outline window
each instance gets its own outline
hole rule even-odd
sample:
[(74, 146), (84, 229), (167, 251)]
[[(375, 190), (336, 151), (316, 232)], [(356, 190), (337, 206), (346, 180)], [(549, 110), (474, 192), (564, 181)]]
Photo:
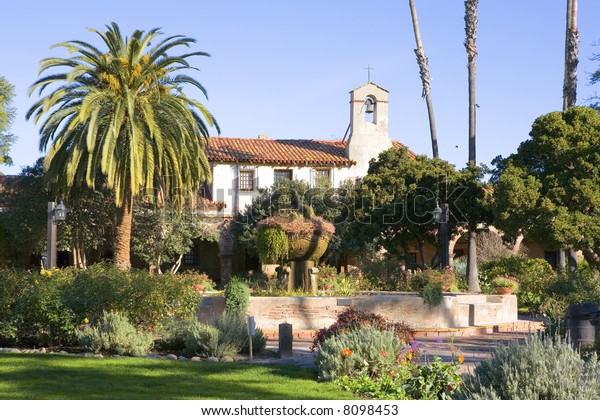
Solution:
[(241, 170), (239, 174), (239, 189), (243, 191), (252, 191), (254, 188), (254, 171), (250, 170)]
[(330, 169), (316, 169), (311, 172), (311, 186), (318, 188), (327, 188), (331, 187), (331, 173)]
[(198, 247), (194, 246), (189, 252), (184, 254), (183, 259), (183, 264), (186, 265), (198, 265)]
[(286, 169), (275, 169), (274, 172), (274, 179), (275, 183), (283, 179), (288, 180), (292, 180), (293, 172), (290, 168), (290, 170)]

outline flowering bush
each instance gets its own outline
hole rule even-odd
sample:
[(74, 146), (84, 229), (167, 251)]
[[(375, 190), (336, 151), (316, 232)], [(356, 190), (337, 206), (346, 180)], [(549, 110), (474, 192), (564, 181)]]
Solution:
[(445, 363), (438, 357), (434, 357), (432, 361), (423, 360), (424, 345), (414, 340), (408, 346), (399, 347), (399, 339), (388, 331), (375, 330), (369, 327), (364, 327), (326, 339), (319, 347), (320, 352), (317, 361), (320, 380), (333, 380), (343, 388), (365, 397), (381, 399), (448, 399), (461, 388), (462, 380), (457, 368), (465, 359), (460, 354), (456, 362)]
[(385, 372), (389, 372), (395, 364), (396, 360), (404, 345), (392, 331), (380, 330), (370, 327), (362, 327), (329, 338), (318, 346), (319, 352), (317, 358), (318, 375), (320, 380), (332, 380), (339, 377), (348, 376), (366, 375), (370, 377), (376, 377)]

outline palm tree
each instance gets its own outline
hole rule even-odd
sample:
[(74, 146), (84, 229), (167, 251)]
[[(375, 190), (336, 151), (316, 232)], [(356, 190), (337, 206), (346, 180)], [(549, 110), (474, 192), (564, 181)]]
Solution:
[[(469, 103), (469, 139), (468, 166), (476, 166), (476, 102), (475, 95), (476, 91), (475, 87), (476, 73), (476, 57), (477, 53), (476, 46), (477, 12), (478, 0), (465, 0), (465, 27), (466, 37), (464, 45), (466, 49), (468, 61), (468, 81)], [(469, 239), (467, 265), (468, 283), (468, 290), (471, 292), (479, 292), (480, 290), (478, 275), (476, 244), (476, 224), (469, 226)]]
[(417, 48), (414, 50), (415, 52), (420, 71), (420, 75), (423, 87), (423, 97), (425, 98), (428, 112), (433, 158), (439, 158), (435, 121), (431, 95), (430, 88), (430, 76), (428, 68), (428, 60), (425, 54), (421, 39), (416, 8), (414, 0), (409, 0), (409, 5), (411, 12), (416, 44)]
[[(565, 45), (564, 79), (563, 88), (563, 111), (565, 111), (570, 107), (576, 105), (577, 87), (577, 72), (579, 45), (579, 34), (577, 25), (578, 5), (577, 0), (567, 0), (566, 26)], [(577, 270), (577, 260), (575, 250), (571, 249), (565, 250), (562, 246), (559, 250), (558, 261), (558, 267), (563, 270), (566, 266), (566, 254), (568, 254), (569, 269), (573, 270)]]
[(40, 97), (50, 87), (55, 89), (39, 99), (28, 112), (26, 118), (39, 122), (42, 117), (46, 117), (40, 128), (40, 150), (47, 153), (44, 160), (44, 167), (49, 180), (59, 192), (66, 194), (74, 187), (85, 184), (95, 188), (97, 179), (105, 179), (107, 188), (114, 190), (117, 215), (114, 251), (115, 262), (120, 269), (128, 269), (130, 265), (130, 242), (134, 198), (144, 192), (171, 197), (181, 206), (187, 195), (196, 191), (204, 181), (211, 178), (210, 170), (204, 151), (209, 134), (209, 126), (219, 128), (210, 112), (199, 102), (184, 94), (184, 87), (198, 88), (206, 98), (206, 91), (198, 81), (179, 72), (191, 69), (187, 59), (193, 56), (209, 56), (202, 52), (193, 52), (181, 55), (169, 55), (174, 47), (189, 47), (196, 40), (179, 35), (156, 40), (161, 33), (158, 28), (146, 32), (137, 30), (128, 38), (123, 38), (117, 24), (111, 23), (105, 32), (92, 29), (104, 42), (106, 51), (81, 41), (66, 41), (55, 46), (67, 48), (71, 58), (48, 58), (41, 61), (40, 75), (49, 70), (68, 68), (67, 72), (43, 76), (30, 87), (30, 95), (38, 89)]
[(563, 111), (576, 104), (577, 86), (577, 72), (579, 45), (579, 34), (577, 26), (577, 14), (578, 4), (577, 0), (567, 0), (566, 30), (565, 43), (565, 54), (563, 94)]

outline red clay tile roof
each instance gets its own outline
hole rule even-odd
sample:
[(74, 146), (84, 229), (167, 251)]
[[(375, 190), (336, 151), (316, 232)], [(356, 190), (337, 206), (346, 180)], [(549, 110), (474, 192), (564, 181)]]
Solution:
[[(214, 162), (245, 162), (259, 164), (266, 164), (315, 165), (339, 165), (348, 166), (357, 163), (345, 157), (346, 141), (318, 140), (278, 140), (251, 138), (237, 138), (211, 137), (206, 150), (208, 160)], [(397, 142), (393, 142), (393, 147), (405, 147)]]
[(245, 162), (261, 164), (300, 164), (313, 165), (317, 164), (334, 165), (351, 165), (356, 163), (345, 157), (345, 141), (307, 140), (277, 140), (250, 138), (234, 138), (212, 137), (209, 141), (206, 151), (208, 160), (219, 162)]

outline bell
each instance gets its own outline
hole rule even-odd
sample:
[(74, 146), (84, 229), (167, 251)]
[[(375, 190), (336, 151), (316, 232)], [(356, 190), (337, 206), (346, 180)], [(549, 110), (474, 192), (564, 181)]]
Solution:
[(368, 114), (372, 114), (374, 111), (374, 104), (372, 100), (370, 99), (368, 99), (365, 101), (366, 107), (365, 113)]

